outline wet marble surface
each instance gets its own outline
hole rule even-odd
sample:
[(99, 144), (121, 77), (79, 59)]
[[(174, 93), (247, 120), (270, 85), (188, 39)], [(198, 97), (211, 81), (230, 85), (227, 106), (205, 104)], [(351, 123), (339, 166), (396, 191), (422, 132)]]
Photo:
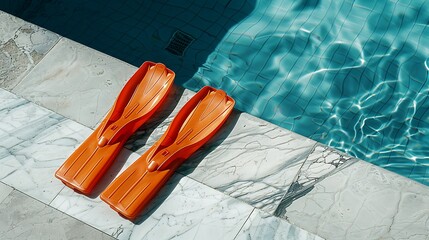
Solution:
[(135, 70), (136, 68), (132, 66), (77, 43), (67, 39), (62, 38), (57, 44), (23, 80), (12, 89), (13, 92), (29, 100), (85, 125), (90, 127), (94, 127), (110, 108), (125, 83)]
[(282, 206), (281, 216), (300, 227), (328, 239), (428, 239), (429, 233), (429, 189), (425, 186), (360, 160), (354, 162), (345, 168), (315, 184), (311, 190), (287, 204)]
[(15, 190), (5, 198), (0, 204), (0, 233), (1, 239), (7, 240), (24, 239), (87, 239), (101, 240), (114, 239), (106, 234), (89, 226), (38, 201), (18, 191)]
[(40, 61), (60, 39), (58, 35), (49, 31), (24, 21), (4, 12), (0, 11), (0, 87), (10, 90), (18, 84)]
[(5, 183), (45, 203), (49, 203), (64, 186), (64, 185), (54, 179), (54, 172), (58, 167), (78, 145), (82, 141), (89, 135), (90, 130), (79, 124), (16, 96), (4, 90), (0, 90), (0, 100), (2, 103), (0, 107), (0, 181)]
[(118, 239), (233, 239), (252, 211), (252, 207), (182, 175), (176, 173), (167, 183), (148, 207), (134, 223), (122, 218), (106, 204), (98, 198), (93, 199), (77, 194), (66, 187), (55, 199), (50, 205)]
[(252, 213), (235, 239), (240, 240), (262, 239), (279, 240), (287, 239), (316, 240), (321, 240), (321, 238), (297, 227), (291, 224), (284, 220), (271, 215), (262, 211), (255, 209)]

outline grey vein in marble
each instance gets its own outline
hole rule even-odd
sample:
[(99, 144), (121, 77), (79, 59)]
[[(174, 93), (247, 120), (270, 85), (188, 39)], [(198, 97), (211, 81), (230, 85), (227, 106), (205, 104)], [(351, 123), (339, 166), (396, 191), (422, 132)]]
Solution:
[(315, 184), (316, 184), (337, 171), (355, 162), (356, 160), (349, 156), (334, 149), (324, 145), (317, 143), (309, 154), (290, 187), (282, 199), (275, 213), (278, 216), (284, 215), (284, 209), (296, 199), (303, 196), (313, 188)]
[(22, 20), (4, 12), (0, 11), (0, 87), (10, 90), (18, 84), (49, 51), (59, 40), (59, 36), (58, 35)]
[(428, 239), (429, 233), (429, 188), (425, 186), (363, 161), (358, 161), (314, 185), (313, 189), (303, 196), (295, 200), (287, 206), (282, 217), (287, 218), (291, 223), (328, 239)]
[(13, 191), (0, 205), (0, 233), (1, 239), (8, 239), (12, 240), (19, 239), (91, 239), (97, 240), (114, 239), (97, 230), (90, 227), (85, 224), (42, 203), (17, 191)]
[(321, 238), (295, 226), (282, 219), (276, 217), (264, 212), (255, 209), (242, 228), (240, 232), (235, 239), (239, 240), (243, 239), (249, 240), (254, 239), (287, 240), (285, 239), (292, 240), (298, 239), (303, 240), (305, 239), (310, 240), (321, 240)]
[(63, 184), (55, 180), (54, 173), (58, 167), (71, 153), (90, 133), (90, 129), (47, 110), (27, 101), (23, 100), (4, 90), (0, 90), (0, 97), (6, 104), (0, 106), (0, 180), (5, 183), (48, 204), (63, 187)]
[(94, 127), (110, 108), (125, 83), (134, 72), (136, 68), (127, 64), (82, 45), (67, 39), (62, 38), (55, 46), (17, 86), (12, 89), (13, 92), (25, 98), (85, 125), (90, 127)]

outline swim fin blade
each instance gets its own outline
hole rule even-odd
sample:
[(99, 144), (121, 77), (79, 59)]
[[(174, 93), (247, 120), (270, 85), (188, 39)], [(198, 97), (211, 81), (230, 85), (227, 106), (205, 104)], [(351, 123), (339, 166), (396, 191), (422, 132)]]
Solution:
[(113, 209), (126, 218), (132, 220), (136, 218), (141, 211), (157, 193), (180, 165), (192, 154), (211, 138), (220, 128), (233, 110), (234, 100), (223, 91), (206, 86), (190, 99), (178, 113), (162, 137), (147, 151), (120, 175), (104, 190), (100, 196), (102, 200), (110, 205)]
[(161, 105), (164, 101), (173, 84), (175, 73), (161, 63), (145, 62), (127, 82), (121, 91), (109, 112), (98, 127), (94, 131), (71, 155), (56, 172), (55, 176), (63, 182), (64, 184), (78, 192), (88, 195), (92, 192), (93, 188), (109, 167), (118, 154), (129, 137), (142, 125), (146, 122)]

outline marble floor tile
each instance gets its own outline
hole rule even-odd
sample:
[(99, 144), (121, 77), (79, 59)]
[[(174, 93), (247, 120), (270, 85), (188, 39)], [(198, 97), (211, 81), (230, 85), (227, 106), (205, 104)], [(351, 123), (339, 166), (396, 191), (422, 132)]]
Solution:
[(357, 160), (346, 154), (324, 145), (317, 143), (306, 158), (304, 164), (303, 164), (290, 187), (284, 195), (279, 205), (274, 214), (278, 216), (283, 215), (282, 211), (292, 202), (296, 199), (310, 191), (311, 191), (314, 185)]
[(1, 239), (7, 240), (24, 239), (65, 239), (89, 239), (100, 240), (115, 239), (91, 227), (32, 198), (20, 192), (15, 190), (0, 203), (0, 233)]
[(128, 239), (134, 226), (132, 222), (125, 220), (114, 211), (110, 209), (108, 205), (101, 201), (98, 197), (92, 198), (79, 194), (69, 188), (65, 187), (50, 204), (53, 207), (93, 227), (109, 235), (119, 239)]
[(13, 92), (31, 101), (43, 106), (71, 119), (90, 127), (94, 127), (110, 108), (125, 83), (134, 72), (136, 68), (123, 62), (67, 39), (62, 38), (58, 43), (23, 80), (12, 89)]
[(2, 147), (10, 147), (14, 146), (17, 142), (21, 141), (21, 136), (25, 131), (20, 130), (26, 127), (30, 129), (33, 124), (37, 122), (43, 122), (47, 125), (49, 121), (44, 121), (53, 113), (45, 109), (39, 107), (27, 101), (12, 94), (5, 90), (0, 89), (0, 100), (2, 103), (0, 106), (0, 125), (1, 123), (0, 132), (0, 140), (4, 146)]
[(58, 35), (37, 26), (24, 21), (7, 13), (0, 11), (0, 87), (10, 90), (18, 84), (40, 61), (58, 41), (60, 37)]
[(235, 239), (240, 240), (250, 240), (254, 239), (257, 240), (261, 239), (280, 240), (288, 239), (293, 240), (297, 239), (304, 240), (321, 240), (322, 238), (306, 231), (296, 226), (292, 225), (286, 221), (259, 210), (255, 209), (250, 216)]
[(180, 176), (178, 173), (169, 182), (163, 190), (148, 208), (140, 220), (141, 224), (136, 226), (131, 235), (130, 239), (134, 240), (143, 239), (215, 239), (233, 239), (237, 234), (250, 214), (253, 208), (248, 205), (199, 183), (189, 178)]
[[(49, 203), (64, 186), (61, 182), (57, 181), (54, 175), (56, 170), (89, 133), (88, 129), (70, 120), (60, 120), (58, 124), (45, 127), (39, 127), (34, 130), (20, 130), (24, 139), (12, 147), (6, 150), (8, 154), (1, 153), (0, 162), (1, 169), (0, 172), (0, 180), (41, 201)], [(0, 146), (5, 146), (1, 142)]]
[(9, 99), (8, 104), (0, 106), (0, 180), (5, 183), (43, 202), (48, 203), (56, 196), (63, 187), (63, 184), (55, 180), (54, 173), (57, 168), (86, 137), (90, 134), (91, 130), (79, 124), (32, 103), (18, 98), (15, 102), (10, 99), (17, 97), (1, 89), (0, 94), (0, 99)]
[(76, 193), (66, 188), (55, 198), (51, 205), (56, 208), (110, 235), (119, 239), (218, 239), (232, 239), (238, 232), (253, 209), (250, 206), (181, 175), (177, 174), (172, 177), (161, 191), (137, 220), (133, 222), (124, 219), (98, 198), (92, 199)]
[(289, 131), (281, 129), (247, 114), (239, 114), (235, 111), (217, 136), (198, 151), (179, 169), (181, 173), (233, 197), (244, 201), (269, 213), (273, 213), (297, 174), (307, 156), (314, 146), (315, 142)]
[(1, 182), (0, 183), (0, 204), (13, 190), (13, 188)]
[(282, 216), (294, 224), (327, 239), (428, 239), (429, 233), (429, 188), (416, 182), (380, 168), (363, 161), (355, 161), (355, 162), (314, 185), (312, 189), (283, 207)]

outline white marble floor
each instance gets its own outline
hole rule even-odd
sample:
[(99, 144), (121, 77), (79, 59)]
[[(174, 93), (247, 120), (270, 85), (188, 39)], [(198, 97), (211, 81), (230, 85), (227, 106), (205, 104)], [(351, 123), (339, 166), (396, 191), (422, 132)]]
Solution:
[[(10, 219), (0, 229), (1, 236), (29, 238), (25, 233), (54, 226), (44, 220), (61, 218), (59, 233), (63, 239), (76, 238), (69, 228), (78, 224), (82, 234), (87, 232), (93, 239), (113, 237), (119, 239), (244, 239), (316, 239), (322, 237), (328, 239), (429, 239), (429, 188), (367, 163), (350, 157), (333, 149), (244, 113), (234, 112), (220, 133), (194, 155), (182, 166), (136, 222), (127, 221), (115, 213), (95, 195), (91, 198), (75, 193), (53, 177), (54, 172), (67, 157), (91, 132), (108, 110), (125, 82), (136, 68), (111, 57), (6, 14), (0, 11), (0, 55), (9, 66), (0, 70), (0, 141), (0, 206), (2, 213)], [(164, 106), (148, 124), (132, 137), (96, 190), (98, 194), (110, 181), (156, 141), (165, 130), (175, 114), (194, 93), (176, 87)], [(25, 34), (17, 38), (28, 44), (21, 48), (15, 37), (21, 34), (23, 26), (30, 29), (36, 36), (43, 35), (45, 40), (35, 43), (27, 39)], [(16, 214), (32, 215), (34, 219), (21, 224), (12, 222)], [(41, 206), (31, 211), (19, 206), (10, 207), (12, 201), (25, 205), (29, 201)], [(36, 54), (38, 59), (18, 57)], [(35, 216), (42, 213), (44, 217), (38, 222)], [(16, 223), (21, 227), (19, 231), (14, 230)], [(10, 48), (11, 43), (19, 47)]]
[(19, 191), (0, 183), (0, 229), (1, 239), (9, 239), (13, 240), (18, 239), (84, 239), (105, 240), (114, 238), (102, 232), (91, 227), (84, 223), (26, 195)]
[[(46, 221), (59, 218), (55, 223), (64, 225), (64, 229), (48, 233), (53, 236), (58, 234), (64, 239), (71, 238), (68, 225), (74, 226), (77, 219), (81, 225), (89, 225), (83, 231), (89, 232), (85, 237), (91, 237), (95, 234), (103, 238), (109, 236), (119, 239), (151, 239), (155, 236), (159, 239), (198, 239), (202, 238), (225, 239), (233, 239), (241, 234), (246, 223), (246, 231), (250, 231), (254, 228), (266, 228), (267, 224), (260, 220), (256, 223), (249, 222), (256, 209), (252, 206), (227, 195), (189, 177), (178, 173), (170, 180), (143, 214), (134, 222), (123, 219), (96, 196), (91, 198), (76, 193), (54, 178), (54, 173), (64, 160), (92, 130), (85, 126), (4, 90), (0, 88), (0, 99), (2, 103), (0, 107), (0, 174), (1, 185), (0, 204), (5, 221), (0, 231), (7, 238), (38, 238), (39, 230), (45, 230), (56, 226)], [(124, 149), (117, 159), (115, 164), (105, 176), (96, 191), (98, 193), (122, 170), (139, 157), (137, 153)], [(298, 234), (312, 239), (317, 237), (278, 218), (273, 217), (289, 228), (277, 230), (282, 234)], [(23, 221), (15, 218), (27, 214), (32, 217)], [(36, 236), (30, 232), (37, 232)]]

